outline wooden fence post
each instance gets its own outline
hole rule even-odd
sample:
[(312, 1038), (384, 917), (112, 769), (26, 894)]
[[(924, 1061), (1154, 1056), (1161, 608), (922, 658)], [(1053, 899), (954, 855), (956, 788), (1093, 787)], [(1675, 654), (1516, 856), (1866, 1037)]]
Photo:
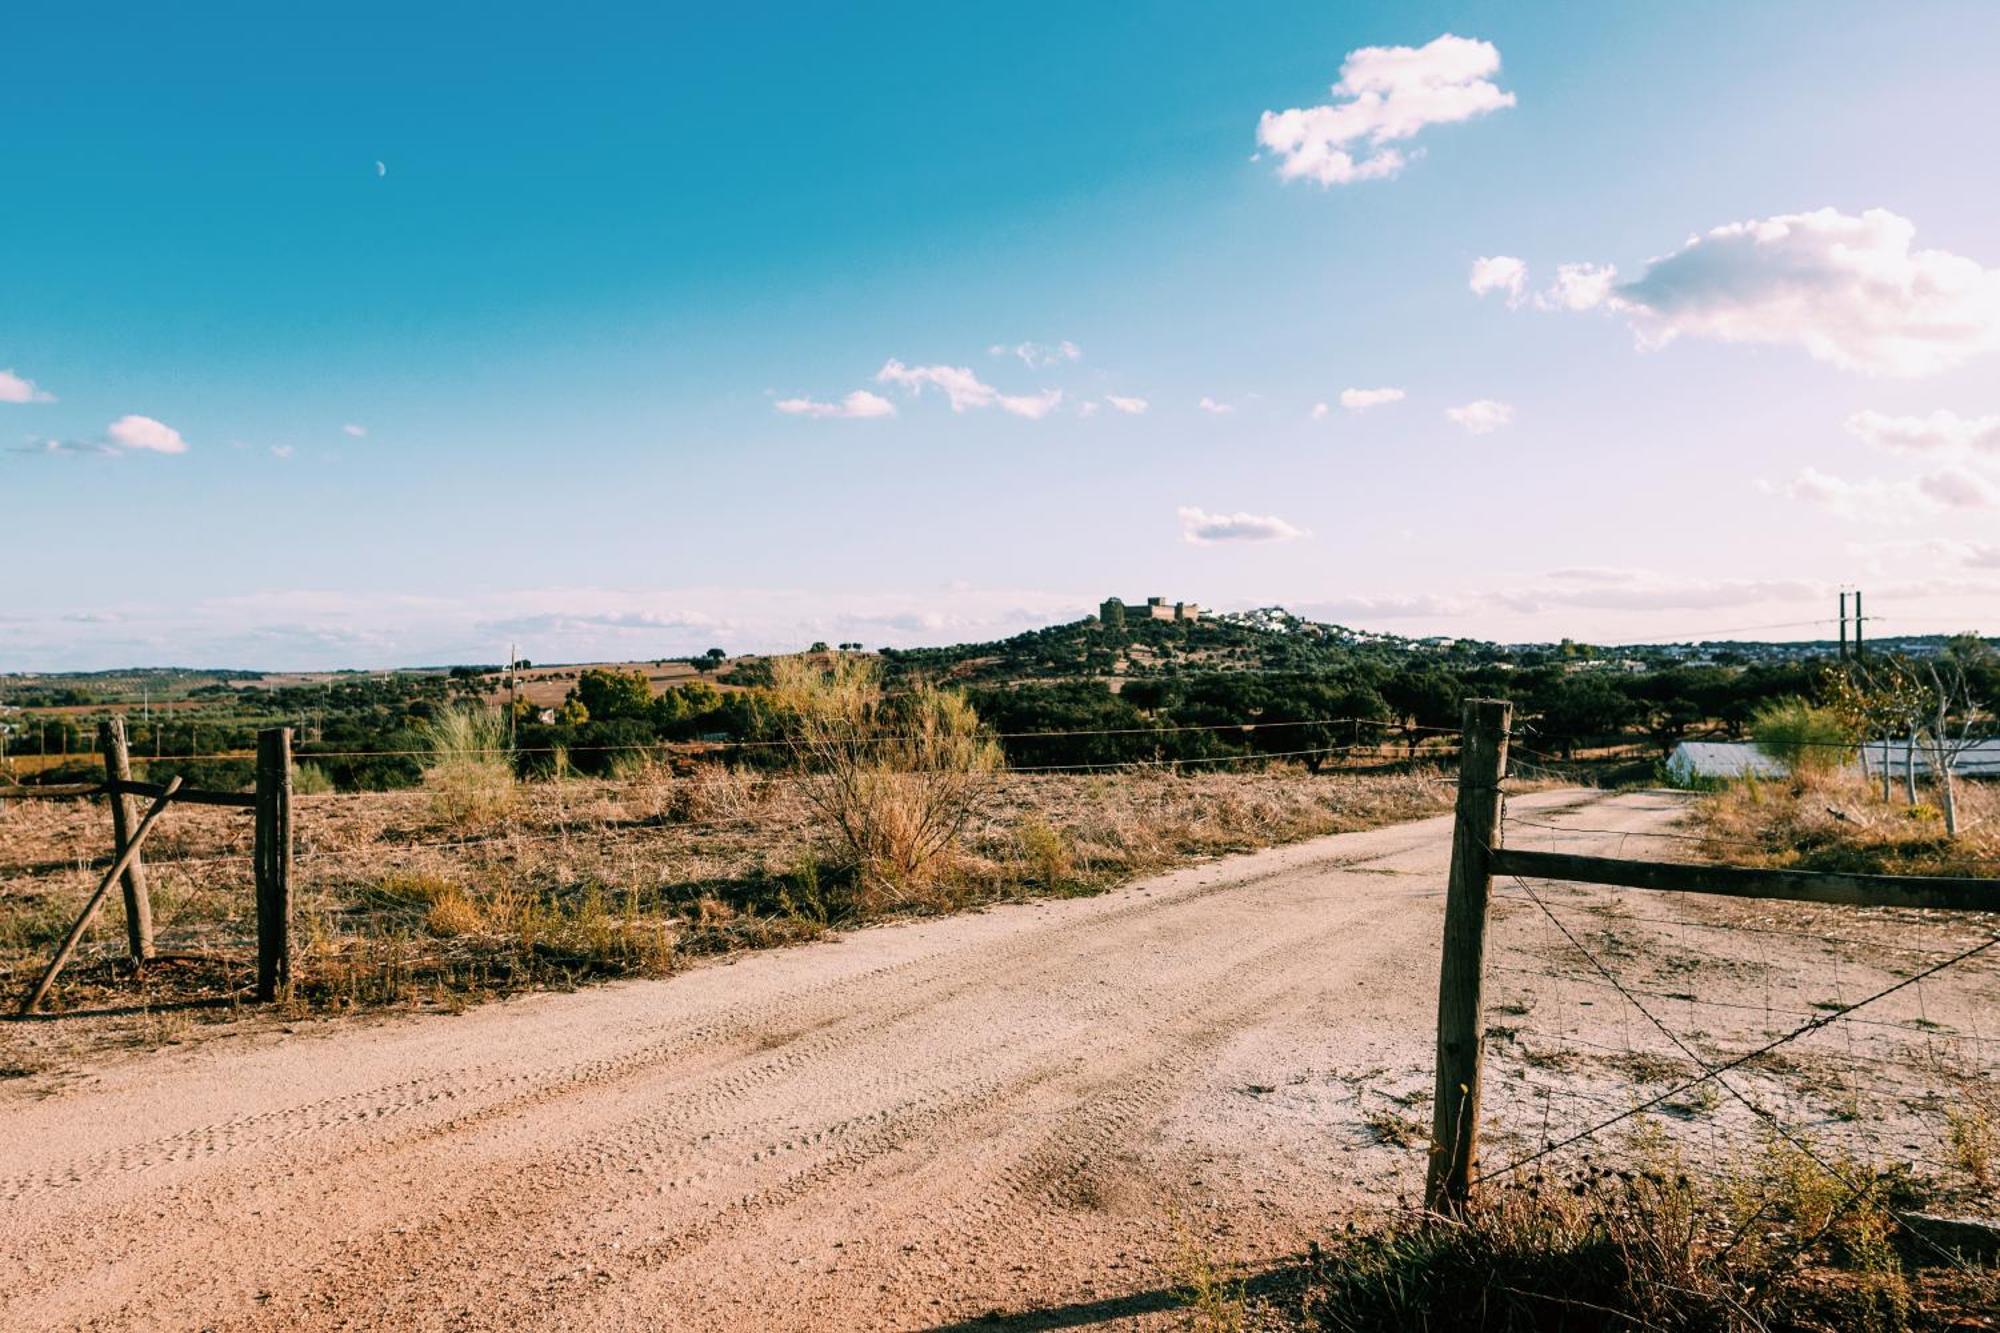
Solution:
[(56, 954), (18, 1012), (22, 1015), (32, 1013), (46, 995), (83, 936), (109, 890), (138, 855), (142, 843), (175, 796), (181, 784), (180, 776), (175, 776), (169, 781), (146, 814), (135, 827), (124, 849), (115, 859), (58, 948)]
[[(135, 852), (123, 876), (123, 894), (129, 954), (136, 969), (152, 958), (154, 951), (148, 880), (143, 858)], [(115, 716), (99, 723), (107, 782), (114, 784), (130, 781), (132, 776), (123, 716)], [(108, 796), (114, 824), (114, 857), (122, 855), (130, 844), (137, 820), (132, 796), (114, 789)]]
[(1426, 1182), (1426, 1206), (1434, 1212), (1458, 1212), (1468, 1200), (1478, 1157), (1483, 1041), (1483, 975), (1486, 921), (1491, 880), (1490, 854), (1500, 838), (1501, 780), (1505, 772), (1512, 704), (1499, 700), (1468, 699), (1464, 705), (1453, 845), (1447, 892), (1439, 988), (1434, 1124)]
[(254, 864), (258, 931), (257, 999), (268, 1002), (290, 993), (291, 980), (291, 950), (289, 932), (291, 912), (292, 816), (291, 728), (279, 727), (259, 730), (257, 748)]

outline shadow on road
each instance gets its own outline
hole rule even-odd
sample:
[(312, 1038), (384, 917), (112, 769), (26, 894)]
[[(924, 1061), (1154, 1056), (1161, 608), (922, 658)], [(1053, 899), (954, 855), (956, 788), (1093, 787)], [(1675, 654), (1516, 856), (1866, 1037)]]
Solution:
[[(1016, 1313), (994, 1313), (924, 1328), (921, 1333), (1025, 1333), (1029, 1330), (1048, 1330), (1086, 1328), (1107, 1322), (1180, 1309), (1192, 1303), (1193, 1295), (1183, 1287), (1173, 1286)], [(1295, 1263), (1284, 1263), (1231, 1285), (1231, 1290), (1250, 1298), (1268, 1299), (1298, 1285), (1299, 1269)]]

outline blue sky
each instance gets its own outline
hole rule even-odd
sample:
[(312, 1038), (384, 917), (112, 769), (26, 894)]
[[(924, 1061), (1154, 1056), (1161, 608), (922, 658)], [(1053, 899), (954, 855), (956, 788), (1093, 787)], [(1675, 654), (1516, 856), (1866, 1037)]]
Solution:
[(2000, 576), (2000, 152), (1989, 92), (2000, 17), (1994, 5), (1352, 6), (1226, 5), (732, 6), (728, 15), (642, 6), (27, 6), (0, 55), (0, 120), (11, 126), (0, 214), (0, 488), (15, 557), (0, 604), (0, 670), (166, 663), (301, 667), (498, 659), (510, 639), (539, 660), (784, 648), (820, 638), (903, 644), (986, 637), (1080, 614), (1106, 594), (1293, 609), (1373, 629), (1510, 638), (1673, 638), (1827, 617), (1836, 587), (1864, 585), (1880, 632), (1996, 628)]

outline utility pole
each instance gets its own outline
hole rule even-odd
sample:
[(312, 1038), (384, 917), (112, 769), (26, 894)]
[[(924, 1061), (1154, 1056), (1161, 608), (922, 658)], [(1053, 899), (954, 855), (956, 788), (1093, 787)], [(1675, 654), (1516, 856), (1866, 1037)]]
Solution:
[(508, 649), (508, 691), (509, 747), (510, 751), (517, 748), (518, 711), (516, 705), (516, 668), (518, 660), (518, 645), (510, 642)]
[(1857, 588), (1853, 593), (1854, 603), (1854, 655), (1857, 661), (1865, 658), (1863, 628), (1865, 620), (1862, 609), (1862, 592)]
[(1844, 590), (1839, 593), (1839, 658), (1843, 661), (1848, 660), (1848, 593)]

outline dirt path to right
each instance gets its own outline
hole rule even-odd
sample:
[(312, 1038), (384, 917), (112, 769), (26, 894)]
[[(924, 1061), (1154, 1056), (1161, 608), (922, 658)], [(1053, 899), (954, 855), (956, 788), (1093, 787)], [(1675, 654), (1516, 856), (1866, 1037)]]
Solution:
[[(8, 1328), (483, 1329), (1149, 1327), (1166, 1322), (1190, 1260), (1257, 1267), (1296, 1253), (1358, 1203), (1386, 1204), (1419, 1186), (1449, 821), (1432, 819), (1190, 867), (1099, 898), (1025, 904), (735, 959), (672, 979), (512, 1000), (453, 1017), (309, 1027), (236, 1045), (152, 1052), (44, 1098), (0, 1101), (0, 1324)], [(1895, 967), (1897, 956), (1819, 940), (1814, 909), (1790, 909), (1781, 934), (1726, 928), (1739, 907), (1551, 886), (1546, 897), (1648, 992), (1704, 1045), (1736, 1042), (1837, 991), (1851, 998)], [(1638, 1059), (1659, 1046), (1615, 996), (1593, 987), (1538, 909), (1503, 884), (1494, 944), (1491, 1156), (1527, 1152), (1540, 1137), (1666, 1085)], [(1925, 1028), (1851, 1030), (1743, 1083), (1793, 1118), (1837, 1119), (1825, 1078), (1870, 1057), (1870, 1114), (1843, 1123), (1883, 1144), (1936, 1141), (1912, 1059), (1975, 1028), (1996, 997), (1991, 968), (1940, 978), (1923, 995)], [(1552, 792), (1512, 801), (1515, 816), (1590, 832), (1520, 829), (1516, 841), (1616, 853), (1636, 834), (1667, 829), (1682, 807), (1667, 795)], [(1716, 1152), (1755, 1142), (1747, 1114), (1723, 1105), (1683, 1111), (1689, 1141)]]

